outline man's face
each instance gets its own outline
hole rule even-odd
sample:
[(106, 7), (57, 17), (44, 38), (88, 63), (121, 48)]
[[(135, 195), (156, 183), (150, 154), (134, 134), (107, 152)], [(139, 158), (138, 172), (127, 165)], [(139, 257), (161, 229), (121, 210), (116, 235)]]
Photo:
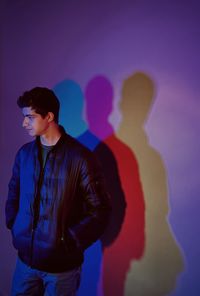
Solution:
[(26, 107), (22, 108), (22, 111), (24, 118), (22, 126), (27, 130), (30, 136), (40, 136), (45, 134), (49, 126), (48, 115), (44, 118), (39, 114), (35, 112), (35, 110), (30, 107)]

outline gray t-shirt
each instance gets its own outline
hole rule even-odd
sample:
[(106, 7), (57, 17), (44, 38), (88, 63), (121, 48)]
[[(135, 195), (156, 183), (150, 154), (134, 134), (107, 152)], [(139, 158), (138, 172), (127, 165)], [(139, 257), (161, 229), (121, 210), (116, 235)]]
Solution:
[(54, 146), (48, 146), (41, 144), (41, 148), (42, 160), (43, 169), (44, 167), (46, 162), (47, 156), (50, 150), (51, 151), (52, 150)]

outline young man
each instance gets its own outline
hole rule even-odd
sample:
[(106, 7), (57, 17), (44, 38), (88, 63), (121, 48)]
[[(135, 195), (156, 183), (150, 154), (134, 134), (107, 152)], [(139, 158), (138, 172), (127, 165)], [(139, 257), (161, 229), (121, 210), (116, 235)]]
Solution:
[(59, 102), (53, 91), (46, 88), (36, 87), (20, 96), (17, 102), (22, 111), (24, 117), (23, 126), (31, 136), (36, 137), (33, 141), (24, 145), (18, 152), (16, 156), (11, 179), (9, 183), (9, 190), (6, 205), (6, 226), (11, 229), (14, 247), (18, 250), (18, 258), (12, 286), (12, 295), (45, 295), (54, 296), (58, 295), (71, 296), (75, 295), (80, 281), (80, 268), (83, 261), (83, 251), (101, 236), (108, 222), (110, 207), (108, 195), (105, 189), (103, 177), (98, 164), (92, 153), (74, 139), (65, 133), (64, 129), (58, 125)]

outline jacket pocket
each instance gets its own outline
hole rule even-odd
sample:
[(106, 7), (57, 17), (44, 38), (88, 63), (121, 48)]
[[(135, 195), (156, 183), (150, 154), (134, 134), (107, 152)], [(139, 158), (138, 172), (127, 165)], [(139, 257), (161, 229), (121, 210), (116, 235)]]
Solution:
[(73, 252), (78, 251), (79, 249), (79, 247), (77, 241), (73, 235), (73, 234), (70, 229), (67, 229), (66, 233), (65, 235), (61, 237), (61, 241), (64, 246), (65, 250), (70, 253)]

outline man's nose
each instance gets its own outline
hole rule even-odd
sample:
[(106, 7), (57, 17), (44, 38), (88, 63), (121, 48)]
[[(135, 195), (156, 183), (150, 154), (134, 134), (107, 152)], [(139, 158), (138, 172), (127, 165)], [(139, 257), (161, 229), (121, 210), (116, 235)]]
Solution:
[(22, 124), (23, 127), (26, 127), (28, 124), (28, 118), (26, 117), (25, 116)]

